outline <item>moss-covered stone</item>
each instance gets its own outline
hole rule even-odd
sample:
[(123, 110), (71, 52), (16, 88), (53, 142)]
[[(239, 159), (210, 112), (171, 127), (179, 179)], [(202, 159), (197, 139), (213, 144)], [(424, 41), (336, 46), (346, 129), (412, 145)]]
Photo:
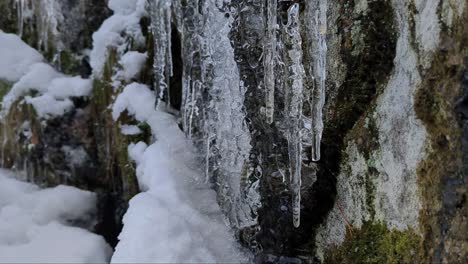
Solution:
[(0, 29), (8, 33), (15, 33), (17, 30), (18, 21), (15, 0), (0, 0), (0, 10), (2, 10), (2, 13), (0, 17)]
[(60, 71), (68, 75), (75, 75), (78, 70), (80, 62), (75, 58), (71, 52), (67, 50), (62, 50), (64, 51), (60, 51), (59, 56), (58, 64)]
[(418, 263), (418, 253), (420, 250), (421, 238), (412, 230), (403, 231), (393, 230), (389, 230), (385, 224), (378, 222), (365, 222), (360, 229), (353, 228), (347, 232), (345, 240), (341, 246), (332, 248), (328, 251), (325, 259), (325, 263), (376, 263), (380, 264), (385, 263)]
[[(394, 67), (393, 60), (396, 50), (396, 33), (394, 11), (390, 1), (369, 2), (367, 6), (368, 10), (364, 12), (356, 12), (354, 1), (345, 1), (342, 6), (341, 15), (338, 22), (341, 36), (341, 55), (347, 69), (344, 82), (338, 89), (338, 93), (325, 115), (325, 124), (322, 142), (322, 158), (319, 163), (320, 167), (317, 181), (313, 187), (317, 189), (323, 189), (324, 194), (320, 196), (321, 202), (320, 207), (329, 206), (329, 210), (333, 207), (335, 190), (329, 186), (336, 185), (336, 177), (338, 176), (346, 143), (351, 137), (368, 160), (372, 152), (377, 146), (378, 132), (370, 116), (374, 108), (375, 100), (385, 86)], [(373, 188), (371, 178), (376, 175), (368, 174), (366, 179), (369, 196), (368, 201), (369, 205), (373, 203), (372, 192)], [(355, 33), (361, 35), (351, 37), (350, 27), (360, 27)], [(355, 47), (359, 45), (359, 52)], [(352, 42), (358, 39), (357, 43)]]
[(0, 101), (2, 100), (4, 96), (8, 93), (11, 88), (13, 84), (5, 80), (0, 79)]
[(420, 213), (420, 223), (424, 237), (423, 261), (427, 263), (463, 263), (467, 261), (466, 254), (468, 246), (468, 229), (465, 224), (460, 224), (460, 219), (466, 216), (467, 209), (466, 194), (466, 174), (463, 170), (466, 163), (467, 154), (463, 149), (463, 134), (457, 114), (454, 107), (462, 96), (463, 78), (467, 73), (468, 62), (468, 27), (467, 7), (465, 6), (464, 15), (454, 23), (450, 31), (442, 31), (440, 49), (436, 52), (431, 67), (424, 75), (423, 81), (415, 96), (415, 108), (417, 115), (423, 122), (428, 132), (429, 144), (427, 157), (418, 165), (418, 184), (420, 188), (422, 203), (422, 209)]

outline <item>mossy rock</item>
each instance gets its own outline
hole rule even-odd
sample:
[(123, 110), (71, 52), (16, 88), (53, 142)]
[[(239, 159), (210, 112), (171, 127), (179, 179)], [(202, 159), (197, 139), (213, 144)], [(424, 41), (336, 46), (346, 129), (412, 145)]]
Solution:
[(419, 255), (421, 238), (412, 230), (403, 231), (393, 230), (389, 230), (387, 226), (380, 222), (365, 222), (361, 229), (354, 228), (348, 231), (345, 240), (341, 246), (335, 247), (328, 250), (324, 263), (380, 263), (378, 264), (386, 263), (390, 264), (397, 263), (418, 263), (418, 259)]
[(13, 84), (5, 80), (0, 79), (0, 101), (2, 100), (5, 95), (9, 92)]

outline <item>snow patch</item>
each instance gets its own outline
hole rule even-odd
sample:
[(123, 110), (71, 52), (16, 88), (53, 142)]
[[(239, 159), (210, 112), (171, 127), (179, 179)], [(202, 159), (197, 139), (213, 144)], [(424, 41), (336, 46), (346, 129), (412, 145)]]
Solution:
[(32, 64), (43, 61), (42, 55), (34, 49), (30, 47), (21, 40), (17, 35), (5, 33), (1, 30), (0, 31), (0, 79), (4, 79), (12, 82), (16, 82), (24, 75), (28, 72)]
[(121, 94), (119, 94), (112, 108), (112, 118), (116, 121), (122, 112), (126, 110), (132, 115), (134, 115), (138, 121), (143, 122), (147, 121), (154, 112), (154, 108), (155, 96), (153, 92), (146, 85), (137, 83), (131, 83), (125, 87)]
[(121, 133), (124, 135), (136, 135), (142, 133), (141, 129), (138, 126), (134, 125), (120, 125)]
[(93, 69), (93, 73), (95, 77), (100, 77), (102, 73), (103, 67), (107, 59), (109, 48), (113, 48), (118, 54), (120, 58), (128, 49), (128, 43), (132, 40), (133, 44), (137, 46), (145, 44), (145, 39), (141, 30), (140, 21), (141, 17), (145, 15), (145, 10), (146, 0), (111, 0), (109, 3), (109, 7), (116, 13), (105, 20), (99, 29), (93, 35), (93, 48), (90, 54), (90, 63)]
[(2, 115), (5, 116), (11, 107), (17, 100), (31, 92), (38, 92), (37, 96), (30, 95), (25, 97), (25, 102), (32, 104), (36, 111), (39, 117), (45, 117), (63, 115), (74, 107), (73, 102), (68, 98), (86, 96), (90, 94), (92, 88), (92, 84), (90, 80), (79, 77), (70, 77), (58, 72), (51, 66), (41, 61), (43, 60), (42, 56), (36, 51), (23, 42), (18, 36), (11, 34), (7, 34), (0, 31), (0, 72), (0, 78), (16, 82), (7, 94), (2, 98)]
[(119, 63), (123, 68), (122, 72), (117, 73), (117, 78), (121, 78), (126, 81), (128, 82), (129, 81), (133, 78), (138, 76), (142, 69), (148, 57), (146, 53), (142, 53), (134, 51), (130, 51), (126, 53), (125, 53), (120, 60)]
[(241, 253), (233, 236), (226, 225), (220, 209), (216, 201), (216, 193), (205, 184), (203, 174), (195, 160), (194, 149), (178, 126), (175, 117), (160, 110), (164, 107), (162, 101), (157, 105), (161, 108), (154, 110), (155, 96), (146, 85), (134, 83), (127, 86), (117, 98), (112, 110), (113, 118), (117, 119), (122, 112), (126, 110), (138, 120), (149, 124), (157, 141), (149, 146), (142, 142), (128, 145), (129, 157), (137, 163), (136, 172), (140, 188), (143, 192), (131, 199), (128, 210), (123, 218), (124, 226), (119, 238), (120, 241), (112, 258), (112, 263), (146, 263), (161, 262), (165, 263), (212, 262), (244, 262), (248, 260), (245, 254)]
[(42, 190), (34, 185), (16, 180), (11, 172), (4, 170), (0, 170), (0, 261), (8, 263), (100, 263), (108, 261), (112, 250), (103, 238), (84, 229), (68, 226), (73, 221), (87, 222), (92, 225), (92, 216), (95, 212), (96, 197), (93, 193), (62, 185), (52, 188)]

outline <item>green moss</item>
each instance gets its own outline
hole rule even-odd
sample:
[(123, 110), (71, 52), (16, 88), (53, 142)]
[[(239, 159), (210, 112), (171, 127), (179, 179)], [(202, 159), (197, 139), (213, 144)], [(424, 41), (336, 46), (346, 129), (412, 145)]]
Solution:
[(11, 33), (16, 33), (17, 29), (18, 22), (17, 21), (17, 16), (16, 5), (14, 1), (12, 0), (0, 0), (0, 10), (2, 10), (2, 13), (0, 17), (0, 29), (1, 29), (6, 32)]
[[(41, 137), (41, 125), (36, 112), (32, 105), (25, 103), (20, 103), (22, 99), (21, 97), (11, 106), (8, 113), (5, 118), (2, 119), (2, 123), (0, 124), (2, 131), (1, 135), (2, 149), (1, 153), (2, 155), (3, 167), (10, 168), (18, 162), (18, 159), (23, 159), (27, 156), (29, 151), (28, 146), (30, 144), (37, 144)], [(20, 128), (25, 121), (28, 121), (30, 124), (32, 135), (26, 142), (18, 135)], [(34, 178), (34, 175), (30, 176)]]
[(386, 263), (418, 263), (418, 253), (420, 250), (420, 237), (412, 230), (403, 231), (393, 230), (389, 230), (385, 224), (378, 222), (365, 222), (360, 230), (355, 228), (348, 231), (345, 240), (341, 246), (333, 248), (328, 251), (325, 259), (325, 263), (377, 263), (381, 264)]
[[(451, 197), (466, 197), (466, 188), (463, 181), (456, 180), (463, 174), (463, 166), (466, 161), (466, 153), (462, 153), (462, 131), (457, 119), (454, 106), (461, 96), (460, 81), (467, 70), (463, 63), (468, 57), (468, 30), (466, 26), (468, 19), (465, 7), (465, 14), (459, 21), (455, 21), (451, 31), (442, 31), (440, 38), (445, 48), (438, 51), (434, 56), (431, 68), (423, 75), (423, 81), (416, 94), (415, 101), (415, 110), (418, 117), (425, 125), (427, 131), (430, 146), (427, 150), (427, 156), (418, 166), (417, 172), (419, 189), (422, 200), (422, 208), (420, 214), (420, 224), (424, 237), (424, 263), (438, 263), (444, 260), (449, 263), (463, 263), (466, 257), (449, 248), (466, 248), (466, 239), (461, 239), (457, 237), (459, 233), (466, 234), (466, 226), (458, 224), (457, 219), (466, 215), (466, 209), (463, 204), (463, 198), (458, 198), (453, 201), (445, 201)], [(462, 200), (459, 205), (458, 199)]]
[[(127, 202), (139, 191), (136, 176), (135, 168), (133, 162), (129, 159), (127, 147), (132, 142), (142, 140), (147, 141), (146, 137), (148, 132), (144, 124), (141, 124), (141, 128), (145, 132), (140, 135), (132, 136), (121, 135), (119, 123), (138, 123), (125, 113), (115, 122), (112, 117), (109, 106), (120, 89), (114, 89), (111, 83), (111, 79), (115, 69), (118, 67), (117, 59), (117, 52), (113, 49), (108, 50), (108, 57), (103, 69), (103, 73), (101, 79), (94, 79), (91, 102), (91, 106), (93, 113), (93, 117), (92, 124), (96, 141), (98, 159), (101, 163), (102, 170), (101, 174), (105, 175), (104, 180), (107, 184), (120, 184), (117, 186), (110, 186), (111, 188), (120, 192), (125, 202)], [(109, 178), (114, 180), (109, 182)]]
[(12, 86), (12, 83), (8, 82), (9, 81), (1, 80), (0, 78), (0, 101), (2, 100), (4, 96), (8, 93)]
[(69, 51), (65, 50), (59, 53), (59, 62), (58, 60), (60, 71), (68, 75), (72, 75), (76, 72), (80, 62), (79, 62)]
[(128, 202), (133, 196), (139, 192), (135, 168), (133, 162), (129, 159), (127, 146), (128, 146), (130, 142), (129, 138), (121, 134), (119, 126), (114, 126), (112, 134), (112, 140), (115, 147), (115, 157), (116, 165), (118, 168), (118, 175), (121, 180), (122, 184), (123, 197), (124, 201)]

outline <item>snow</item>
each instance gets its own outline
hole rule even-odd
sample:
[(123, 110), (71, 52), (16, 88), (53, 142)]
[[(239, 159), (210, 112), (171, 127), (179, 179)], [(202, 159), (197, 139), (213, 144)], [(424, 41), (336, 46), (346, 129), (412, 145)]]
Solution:
[[(75, 104), (68, 98), (77, 97), (88, 96), (92, 89), (92, 84), (91, 80), (82, 78), (77, 76), (73, 77), (67, 76), (57, 71), (51, 66), (46, 63), (42, 62), (42, 56), (36, 51), (23, 42), (18, 36), (11, 34), (6, 34), (0, 31), (0, 64), (0, 78), (15, 82), (11, 89), (2, 99), (2, 114), (6, 115), (13, 104), (23, 96), (25, 97), (25, 102), (29, 103), (33, 105), (39, 117), (45, 117), (62, 115), (73, 108)], [(39, 93), (37, 96), (25, 96), (34, 91)]]
[(146, 53), (142, 53), (134, 51), (129, 51), (123, 55), (119, 62), (119, 64), (123, 67), (122, 71), (118, 73), (117, 77), (123, 78), (124, 80), (128, 82), (129, 81), (133, 78), (138, 76), (138, 75), (142, 69), (148, 57)]
[(30, 47), (21, 40), (17, 35), (5, 33), (1, 30), (0, 31), (0, 79), (4, 79), (12, 82), (16, 82), (24, 75), (28, 72), (31, 65), (38, 62), (41, 62), (43, 59), (42, 55), (34, 49)]
[(120, 127), (122, 135), (136, 135), (141, 133), (142, 132), (138, 126), (134, 125), (121, 125)]
[(62, 100), (57, 100), (49, 94), (45, 94), (40, 96), (34, 97), (26, 96), (25, 101), (33, 106), (36, 110), (36, 114), (40, 117), (55, 116), (59, 116), (64, 114), (72, 109), (73, 109), (74, 105), (72, 101), (68, 99)]
[(153, 113), (154, 109), (155, 95), (146, 85), (137, 83), (132, 83), (127, 85), (122, 92), (117, 98), (112, 108), (112, 116), (114, 120), (117, 120), (121, 113), (126, 109), (130, 114), (135, 116), (138, 121), (143, 122), (147, 121)]
[(13, 103), (17, 100), (23, 95), (27, 93), (32, 90), (35, 90), (39, 92), (44, 93), (47, 91), (47, 87), (54, 78), (62, 76), (57, 72), (49, 65), (45, 63), (36, 63), (30, 67), (30, 70), (15, 83), (9, 92), (3, 99), (2, 106), (5, 109), (9, 109)]
[(76, 76), (77, 77), (62, 77), (53, 79), (48, 88), (48, 93), (52, 95), (57, 99), (64, 99), (70, 97), (82, 97), (87, 96), (91, 93), (92, 87), (91, 79), (84, 79), (80, 77)]
[(144, 1), (132, 0), (110, 0), (108, 4), (108, 7), (117, 14), (128, 15), (132, 14), (135, 10), (142, 10), (142, 5)]
[(92, 225), (92, 217), (95, 212), (96, 196), (90, 192), (67, 186), (58, 186), (54, 188), (40, 189), (34, 185), (16, 180), (11, 172), (1, 169), (0, 176), (0, 262), (10, 263), (104, 263), (109, 259), (112, 250), (102, 237), (94, 234), (85, 229), (69, 226), (72, 221), (86, 222)]
[(245, 262), (249, 259), (240, 251), (234, 238), (224, 221), (223, 215), (216, 201), (216, 193), (205, 184), (203, 174), (194, 158), (194, 152), (193, 147), (178, 126), (175, 117), (163, 111), (164, 105), (160, 102), (156, 111), (153, 107), (155, 103), (155, 95), (143, 84), (129, 84), (118, 97), (113, 107), (113, 118), (118, 119), (120, 113), (126, 110), (141, 122), (147, 122), (150, 126), (156, 139), (154, 143), (149, 146), (142, 142), (130, 145), (128, 149), (129, 155), (137, 164), (136, 171), (140, 188), (143, 192), (131, 199), (128, 210), (123, 218), (124, 226), (119, 238), (120, 241), (112, 258), (112, 263), (148, 263), (161, 262), (166, 263), (211, 262)]
[(64, 153), (66, 157), (67, 163), (74, 167), (75, 166), (79, 166), (84, 164), (88, 159), (88, 155), (85, 150), (82, 146), (74, 148), (75, 147), (67, 146), (63, 146), (61, 149), (63, 153)]
[(124, 54), (128, 47), (128, 42), (127, 40), (131, 38), (134, 44), (138, 46), (145, 43), (145, 39), (141, 31), (141, 28), (139, 23), (141, 18), (145, 13), (145, 0), (111, 0), (108, 5), (115, 13), (115, 14), (105, 20), (99, 29), (93, 35), (93, 48), (90, 54), (90, 63), (93, 70), (93, 74), (98, 78), (102, 73), (103, 68), (108, 56), (108, 48), (114, 48), (120, 56)]

